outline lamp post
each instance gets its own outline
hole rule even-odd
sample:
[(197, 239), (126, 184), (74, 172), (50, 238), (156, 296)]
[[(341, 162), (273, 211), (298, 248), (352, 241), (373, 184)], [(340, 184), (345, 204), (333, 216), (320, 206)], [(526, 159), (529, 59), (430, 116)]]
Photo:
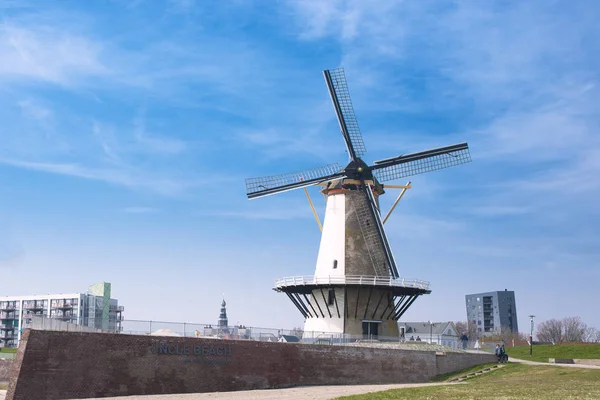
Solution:
[(532, 355), (533, 335), (534, 329), (534, 315), (530, 315), (531, 326), (530, 337), (530, 358)]
[(432, 340), (432, 331), (433, 323), (432, 321), (428, 321), (430, 325), (430, 342), (428, 343), (432, 344), (433, 343)]

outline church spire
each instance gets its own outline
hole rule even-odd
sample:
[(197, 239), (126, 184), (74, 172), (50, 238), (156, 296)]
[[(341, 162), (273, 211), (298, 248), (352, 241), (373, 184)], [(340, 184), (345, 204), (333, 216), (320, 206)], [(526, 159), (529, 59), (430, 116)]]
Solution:
[(229, 330), (227, 329), (228, 325), (228, 319), (226, 309), (226, 302), (224, 298), (224, 296), (221, 305), (221, 307), (218, 324), (220, 333), (225, 333)]

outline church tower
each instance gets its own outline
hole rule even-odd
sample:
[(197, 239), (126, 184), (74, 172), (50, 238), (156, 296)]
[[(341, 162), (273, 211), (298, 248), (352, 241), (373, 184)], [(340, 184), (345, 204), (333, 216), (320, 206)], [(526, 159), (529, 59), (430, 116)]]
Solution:
[(229, 333), (228, 324), (228, 319), (226, 309), (226, 302), (224, 298), (223, 299), (221, 304), (221, 308), (218, 323), (218, 327), (219, 333)]

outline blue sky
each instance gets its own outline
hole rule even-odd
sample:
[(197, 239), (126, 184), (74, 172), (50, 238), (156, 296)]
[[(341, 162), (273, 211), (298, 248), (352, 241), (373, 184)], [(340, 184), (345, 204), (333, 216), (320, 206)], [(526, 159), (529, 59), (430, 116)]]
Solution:
[[(114, 294), (126, 308), (126, 318), (215, 323), (224, 292), (231, 321), (257, 326), (290, 328), (303, 323), (299, 313), (285, 296), (270, 290), (276, 277), (313, 274), (320, 235), (302, 190), (246, 201), (244, 179), (348, 161), (321, 70), (344, 66), (367, 151), (366, 162), (468, 140), (474, 163), (412, 178), (413, 186), (385, 226), (402, 276), (430, 281), (434, 293), (417, 301), (405, 316), (406, 320), (465, 320), (464, 294), (506, 289), (515, 290), (521, 330), (527, 330), (529, 313), (541, 320), (576, 315), (599, 328), (600, 241), (600, 158), (599, 113), (600, 29), (595, 18), (600, 9), (596, 1), (266, 1), (132, 1), (64, 2), (5, 0), (0, 7), (0, 263), (4, 295), (36, 294), (80, 291), (97, 281), (112, 281)], [(324, 202), (315, 188), (312, 196), (322, 215)], [(382, 204), (387, 210), (396, 196), (392, 190)]]

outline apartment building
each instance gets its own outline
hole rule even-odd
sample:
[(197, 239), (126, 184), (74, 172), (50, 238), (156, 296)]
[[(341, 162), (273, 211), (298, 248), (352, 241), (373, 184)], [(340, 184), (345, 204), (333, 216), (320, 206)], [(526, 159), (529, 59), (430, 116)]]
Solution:
[(124, 307), (118, 305), (118, 299), (111, 299), (111, 284), (107, 282), (103, 282), (91, 285), (85, 293), (75, 293), (0, 297), (0, 347), (16, 347), (21, 337), (23, 325), (31, 321), (32, 315), (41, 315), (45, 317), (95, 328), (110, 332), (117, 332), (121, 330), (122, 315)]
[(466, 301), (467, 320), (476, 326), (478, 335), (487, 335), (511, 332), (518, 333), (517, 311), (514, 291), (505, 290), (499, 291), (465, 295)]

